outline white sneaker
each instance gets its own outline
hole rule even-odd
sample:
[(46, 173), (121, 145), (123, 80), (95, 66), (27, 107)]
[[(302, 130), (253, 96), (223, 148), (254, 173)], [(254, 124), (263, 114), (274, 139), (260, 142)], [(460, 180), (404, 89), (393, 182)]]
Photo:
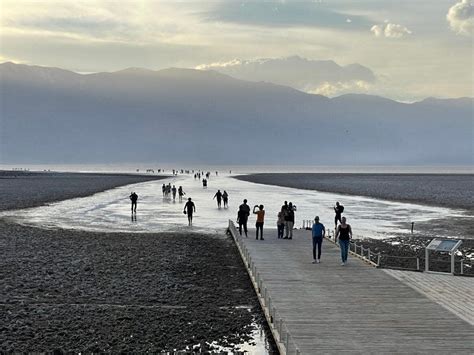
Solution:
[(345, 266), (345, 262), (343, 262), (339, 265), (344, 266)]
[(317, 263), (319, 264), (320, 263), (320, 259), (317, 259), (316, 262)]
[(313, 259), (312, 264), (316, 264), (316, 260), (314, 260)]

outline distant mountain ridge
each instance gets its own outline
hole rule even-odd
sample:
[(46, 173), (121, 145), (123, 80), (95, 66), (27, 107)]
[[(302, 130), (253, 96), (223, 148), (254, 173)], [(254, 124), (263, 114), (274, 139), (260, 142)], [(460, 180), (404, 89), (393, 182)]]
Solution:
[(213, 71), (173, 68), (156, 71), (132, 68), (110, 73), (78, 74), (62, 69), (3, 63), (0, 67), (0, 97), (2, 101), (0, 125), (0, 163), (56, 163), (147, 162), (222, 164), (280, 164), (343, 165), (400, 164), (457, 165), (472, 164), (473, 148), (473, 98), (440, 100), (430, 98), (411, 105), (376, 96), (351, 94), (330, 99), (324, 96), (307, 94), (292, 88), (265, 82), (249, 82)]

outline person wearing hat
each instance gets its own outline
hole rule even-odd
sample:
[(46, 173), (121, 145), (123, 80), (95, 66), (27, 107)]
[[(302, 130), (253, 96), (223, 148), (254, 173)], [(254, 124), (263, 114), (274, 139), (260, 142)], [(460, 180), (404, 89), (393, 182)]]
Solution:
[[(319, 216), (316, 216), (312, 228), (312, 234), (313, 256), (313, 264), (318, 263), (320, 263), (322, 244), (323, 239), (325, 235), (325, 228), (323, 224), (319, 222)], [(316, 250), (317, 248), (317, 252), (316, 254)]]

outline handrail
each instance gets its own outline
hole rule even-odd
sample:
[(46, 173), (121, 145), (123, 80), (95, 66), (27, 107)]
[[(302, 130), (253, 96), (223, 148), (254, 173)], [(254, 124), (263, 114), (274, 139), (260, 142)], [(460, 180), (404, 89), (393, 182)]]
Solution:
[(279, 313), (272, 303), (271, 296), (268, 290), (264, 285), (263, 279), (251, 257), (250, 253), (243, 241), (241, 237), (237, 232), (235, 225), (232, 220), (229, 220), (229, 225), (228, 229), (235, 242), (245, 266), (257, 295), (257, 297), (261, 306), (268, 324), (278, 348), (280, 354), (290, 354), (290, 345), (294, 350), (293, 354), (300, 355), (300, 351), (280, 314)]

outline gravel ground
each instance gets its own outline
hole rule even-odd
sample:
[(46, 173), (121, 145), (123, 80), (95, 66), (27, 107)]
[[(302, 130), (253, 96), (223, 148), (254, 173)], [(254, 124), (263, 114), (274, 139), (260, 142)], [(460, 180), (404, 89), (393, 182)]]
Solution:
[[(370, 248), (371, 252), (381, 254), (380, 265), (383, 268), (391, 268), (400, 269), (417, 270), (417, 263), (416, 258), (419, 258), (419, 266), (420, 270), (425, 270), (425, 248), (433, 238), (423, 237), (398, 237), (383, 240), (371, 239), (367, 239), (355, 240), (358, 245), (362, 244), (364, 248)], [(466, 276), (474, 276), (473, 260), (474, 256), (474, 240), (464, 240), (459, 250), (460, 255), (455, 256), (455, 274), (461, 275), (460, 264), (461, 259), (464, 259), (463, 274)], [(451, 261), (449, 253), (430, 253), (430, 270), (440, 272), (450, 272), (450, 263)], [(378, 258), (374, 257), (370, 259), (375, 262)]]
[[(197, 346), (196, 350), (205, 352), (225, 348), (237, 352), (243, 343), (254, 344), (254, 331), (261, 328), (269, 332), (252, 286), (233, 241), (225, 235), (204, 235), (188, 233), (160, 234), (94, 233), (80, 231), (50, 230), (22, 226), (0, 219), (0, 313), (0, 352), (128, 352), (153, 352), (182, 350)], [(110, 188), (155, 178), (134, 176), (69, 174), (42, 174), (0, 179), (0, 190), (8, 199), (0, 204), (0, 210), (36, 206), (51, 202), (94, 193)], [(267, 337), (266, 342), (269, 353), (276, 353), (275, 343)]]

